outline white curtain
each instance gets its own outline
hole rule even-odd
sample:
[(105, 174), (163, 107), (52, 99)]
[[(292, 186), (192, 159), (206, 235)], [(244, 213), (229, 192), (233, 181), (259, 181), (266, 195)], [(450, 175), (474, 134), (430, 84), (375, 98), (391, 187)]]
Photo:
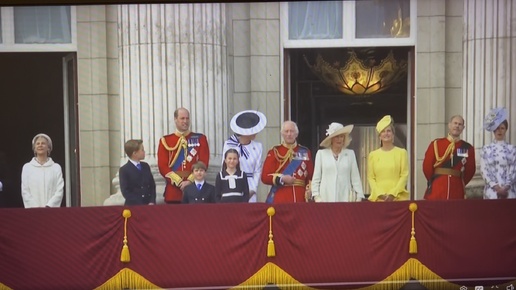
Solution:
[(318, 2), (288, 2), (289, 18), (289, 39), (335, 39), (342, 38), (342, 34), (343, 18), (342, 14), (343, 10), (342, 1), (322, 1)]
[(42, 43), (71, 43), (71, 15), (69, 6), (39, 6), (37, 7), (14, 7), (14, 17), (15, 39), (15, 43)]

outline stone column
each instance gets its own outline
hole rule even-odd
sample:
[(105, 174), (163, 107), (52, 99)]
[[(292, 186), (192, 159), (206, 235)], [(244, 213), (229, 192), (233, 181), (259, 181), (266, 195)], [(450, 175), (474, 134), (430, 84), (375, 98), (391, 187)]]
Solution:
[(446, 83), (447, 77), (446, 64), (446, 57), (447, 45), (446, 38), (447, 24), (446, 19), (447, 3), (456, 1), (417, 1), (417, 35), (416, 58), (416, 77), (417, 81), (416, 96), (417, 123), (416, 134), (416, 148), (415, 181), (415, 191), (414, 195), (415, 199), (422, 199), (426, 188), (426, 179), (421, 169), (426, 150), (429, 143), (434, 139), (438, 137), (445, 136), (446, 111), (442, 109), (446, 107)]
[[(191, 130), (207, 134), (212, 159), (216, 152), (221, 152), (224, 140), (228, 133), (226, 128), (227, 102), (228, 97), (227, 78), (226, 10), (224, 2), (214, 4), (154, 4), (120, 5), (118, 9), (118, 36), (120, 68), (121, 124), (121, 147), (127, 139), (142, 139), (146, 150), (146, 162), (150, 163), (157, 185), (158, 203), (162, 203), (165, 183), (157, 168), (156, 156), (159, 140), (162, 136), (174, 132), (173, 112), (179, 107), (186, 107), (190, 112)], [(124, 200), (119, 189), (117, 176), (112, 180), (118, 192), (105, 201), (105, 205), (123, 204)], [(120, 156), (121, 164), (127, 162), (127, 156)]]
[[(477, 0), (475, 1), (464, 1), (464, 25), (463, 48), (464, 53), (463, 72), (463, 97), (466, 126), (464, 133), (464, 139), (475, 145), (477, 164), (479, 164), (481, 147), (492, 142), (492, 133), (483, 130), (483, 118), (493, 107), (506, 107), (513, 122), (516, 115), (516, 101), (512, 101), (516, 87), (516, 58), (514, 52), (516, 45), (516, 0)], [(479, 166), (477, 166), (477, 177), (472, 181), (477, 183), (476, 190), (470, 193), (477, 196), (482, 194), (483, 181), (480, 176)], [(516, 128), (510, 125), (507, 134), (507, 141), (515, 143), (510, 139), (516, 137)]]

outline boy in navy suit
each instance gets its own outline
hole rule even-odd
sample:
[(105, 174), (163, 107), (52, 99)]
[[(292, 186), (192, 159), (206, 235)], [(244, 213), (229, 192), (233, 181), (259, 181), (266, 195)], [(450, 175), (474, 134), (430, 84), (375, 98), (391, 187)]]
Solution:
[(142, 140), (136, 140), (132, 139), (127, 141), (124, 146), (125, 152), (129, 158), (129, 161), (119, 169), (119, 174), (120, 188), (125, 200), (125, 205), (151, 205), (156, 203), (156, 186), (149, 164), (141, 161), (141, 160), (145, 159), (145, 152)]
[(193, 183), (184, 188), (182, 203), (216, 203), (215, 187), (212, 185), (205, 182), (206, 166), (202, 161), (197, 161), (192, 167), (194, 179), (194, 183)]

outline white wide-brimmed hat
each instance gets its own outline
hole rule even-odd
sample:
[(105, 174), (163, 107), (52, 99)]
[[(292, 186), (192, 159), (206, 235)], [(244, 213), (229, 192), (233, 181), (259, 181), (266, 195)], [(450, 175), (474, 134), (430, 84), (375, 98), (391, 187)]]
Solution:
[(244, 136), (248, 136), (256, 134), (263, 130), (266, 126), (267, 120), (264, 114), (258, 111), (254, 110), (244, 110), (234, 115), (230, 122), (230, 126), (233, 132), (240, 135)]
[(490, 111), (490, 113), (485, 117), (484, 122), (484, 128), (488, 131), (492, 132), (496, 130), (501, 123), (505, 120), (507, 120), (507, 112), (505, 108), (495, 108)]
[(344, 126), (343, 125), (339, 123), (334, 122), (329, 125), (329, 127), (326, 131), (326, 136), (327, 136), (320, 144), (320, 146), (326, 148), (330, 146), (331, 144), (331, 139), (336, 136), (343, 135), (341, 134), (346, 134), (346, 136), (344, 148), (346, 148), (350, 143), (352, 139), (349, 135), (353, 129), (354, 125), (350, 125)]

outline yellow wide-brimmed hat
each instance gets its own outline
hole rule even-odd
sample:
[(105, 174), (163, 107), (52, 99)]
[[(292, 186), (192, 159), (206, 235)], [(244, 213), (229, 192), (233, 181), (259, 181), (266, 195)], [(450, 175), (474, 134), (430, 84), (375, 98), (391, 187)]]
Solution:
[(341, 134), (346, 134), (346, 138), (344, 147), (347, 147), (350, 143), (352, 139), (349, 135), (353, 129), (354, 125), (350, 125), (344, 126), (343, 125), (339, 123), (334, 122), (329, 125), (329, 127), (326, 131), (326, 136), (327, 136), (320, 144), (320, 146), (326, 148), (330, 146), (331, 144), (331, 139), (336, 136), (343, 135)]
[(386, 115), (377, 123), (376, 128), (377, 131), (379, 135), (384, 129), (393, 124), (393, 120), (391, 116), (390, 115)]

